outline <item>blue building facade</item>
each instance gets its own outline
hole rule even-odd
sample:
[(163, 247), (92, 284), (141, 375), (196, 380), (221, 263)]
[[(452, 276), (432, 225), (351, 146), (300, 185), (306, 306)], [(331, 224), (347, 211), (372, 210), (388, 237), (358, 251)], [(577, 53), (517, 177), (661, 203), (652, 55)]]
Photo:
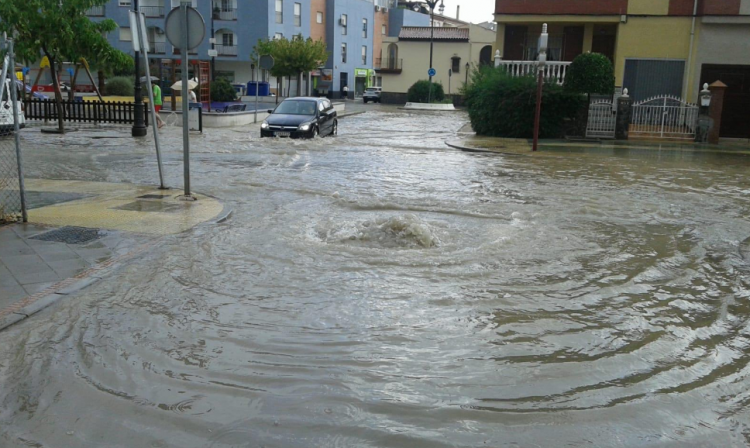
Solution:
[(374, 3), (370, 0), (327, 0), (326, 5), (327, 21), (326, 37), (329, 54), (329, 58), (325, 66), (327, 70), (332, 70), (332, 78), (330, 82), (329, 96), (333, 98), (340, 98), (346, 85), (350, 96), (361, 93), (369, 83), (369, 78), (374, 76), (373, 67), (373, 53), (375, 12)]
[[(215, 75), (227, 78), (235, 83), (246, 83), (256, 78), (251, 62), (251, 54), (260, 39), (311, 37), (311, 23), (322, 23), (317, 15), (321, 6), (312, 7), (311, 0), (192, 0), (190, 4), (201, 13), (206, 23), (206, 37), (199, 47), (191, 51), (191, 60), (212, 61)], [(429, 26), (429, 17), (407, 10), (393, 8), (395, 0), (325, 0), (325, 37), (329, 53), (328, 61), (324, 65), (328, 75), (316, 79), (316, 88), (334, 98), (340, 97), (344, 86), (348, 87), (351, 96), (364, 90), (375, 79), (374, 62), (382, 56), (374, 53), (376, 39), (382, 40), (381, 30), (376, 28), (376, 14), (390, 13), (386, 21), (389, 36), (397, 35), (402, 26)], [(139, 0), (139, 10), (145, 14), (153, 75), (168, 79), (163, 70), (181, 57), (168, 41), (164, 29), (167, 15), (184, 0)], [(106, 5), (89, 10), (91, 20), (113, 19), (121, 28), (109, 34), (108, 38), (112, 46), (133, 55), (132, 38), (128, 13), (133, 7), (133, 0), (110, 0)], [(208, 55), (213, 45), (218, 54), (214, 59)], [(276, 79), (266, 79), (275, 88)], [(209, 38), (213, 35), (216, 43), (211, 45)]]

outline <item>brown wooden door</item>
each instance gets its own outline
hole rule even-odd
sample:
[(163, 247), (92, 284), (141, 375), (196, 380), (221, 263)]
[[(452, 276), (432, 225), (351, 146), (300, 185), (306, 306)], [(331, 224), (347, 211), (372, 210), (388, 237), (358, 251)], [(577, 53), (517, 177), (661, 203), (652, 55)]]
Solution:
[(750, 138), (750, 92), (750, 66), (724, 65), (714, 65), (704, 64), (702, 68), (701, 86), (705, 83), (710, 84), (719, 80), (728, 86), (725, 93), (720, 136), (730, 138)]
[(562, 61), (572, 61), (583, 52), (584, 28), (583, 26), (574, 26), (570, 27), (565, 27), (563, 35), (563, 44)]
[(524, 56), (527, 37), (527, 26), (506, 26), (505, 33), (505, 38), (503, 60), (518, 61), (525, 60)]
[(616, 36), (612, 35), (594, 35), (592, 43), (592, 52), (600, 53), (606, 56), (614, 63), (614, 56)]

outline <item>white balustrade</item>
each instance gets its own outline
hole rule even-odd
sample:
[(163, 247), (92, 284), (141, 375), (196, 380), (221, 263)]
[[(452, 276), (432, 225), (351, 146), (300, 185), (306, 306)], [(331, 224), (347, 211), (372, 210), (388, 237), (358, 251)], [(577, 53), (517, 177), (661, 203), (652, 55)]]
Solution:
[[(527, 76), (535, 76), (537, 72), (537, 61), (502, 61), (496, 62), (496, 65), (504, 68), (510, 76), (516, 77)], [(546, 62), (543, 71), (545, 80), (555, 82), (561, 86), (564, 82), (565, 78), (570, 62)]]

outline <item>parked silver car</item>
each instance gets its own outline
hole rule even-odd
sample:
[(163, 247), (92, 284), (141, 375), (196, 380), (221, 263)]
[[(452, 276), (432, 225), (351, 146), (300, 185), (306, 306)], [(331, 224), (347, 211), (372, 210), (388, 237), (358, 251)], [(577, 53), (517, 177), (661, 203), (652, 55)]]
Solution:
[(363, 97), (363, 101), (365, 104), (371, 101), (373, 102), (380, 103), (381, 99), (382, 87), (370, 87), (365, 90)]

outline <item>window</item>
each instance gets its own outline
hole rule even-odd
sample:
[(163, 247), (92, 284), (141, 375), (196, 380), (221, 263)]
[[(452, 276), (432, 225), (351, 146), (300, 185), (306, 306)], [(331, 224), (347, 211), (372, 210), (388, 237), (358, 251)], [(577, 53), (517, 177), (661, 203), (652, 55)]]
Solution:
[(346, 43), (342, 43), (341, 48), (342, 59), (342, 63), (346, 63), (347, 61), (347, 45)]
[(302, 7), (301, 3), (295, 3), (294, 6), (294, 26), (299, 27), (301, 27), (302, 23), (302, 20), (301, 16), (302, 12)]
[(283, 0), (277, 0), (275, 1), (276, 23), (278, 24), (282, 24), (283, 22)]
[(323, 13), (321, 12), (317, 12), (317, 22), (318, 24), (322, 24), (323, 22)]
[(276, 33), (274, 37), (275, 40), (279, 40), (283, 38), (283, 34), (281, 33)]
[(367, 46), (362, 46), (362, 64), (366, 65), (367, 63)]
[(461, 58), (459, 57), (453, 57), (452, 60), (452, 69), (451, 69), (454, 75), (455, 74), (460, 73), (460, 68)]
[(347, 35), (348, 20), (348, 16), (346, 15), (342, 15), (340, 21), (342, 27), (342, 31), (341, 34), (343, 35)]
[(332, 106), (329, 100), (325, 99), (327, 100), (323, 100), (323, 103), (326, 110), (332, 109)]
[(363, 19), (362, 24), (363, 22), (363, 29), (362, 36), (363, 38), (367, 38), (367, 33), (368, 23), (367, 19)]
[(232, 34), (223, 34), (222, 37), (222, 44), (225, 46), (234, 46), (234, 35)]
[(387, 36), (387, 26), (384, 24), (383, 23), (381, 30), (381, 34), (385, 36), (386, 34)]
[(233, 71), (221, 71), (217, 70), (216, 69), (215, 74), (216, 79), (218, 79), (222, 78), (227, 80), (231, 82), (232, 84), (235, 80), (235, 72)]
[(119, 6), (131, 6), (131, 0), (119, 0)]
[(123, 28), (119, 28), (119, 40), (122, 41), (132, 41), (132, 37), (131, 28), (127, 27), (121, 27)]

